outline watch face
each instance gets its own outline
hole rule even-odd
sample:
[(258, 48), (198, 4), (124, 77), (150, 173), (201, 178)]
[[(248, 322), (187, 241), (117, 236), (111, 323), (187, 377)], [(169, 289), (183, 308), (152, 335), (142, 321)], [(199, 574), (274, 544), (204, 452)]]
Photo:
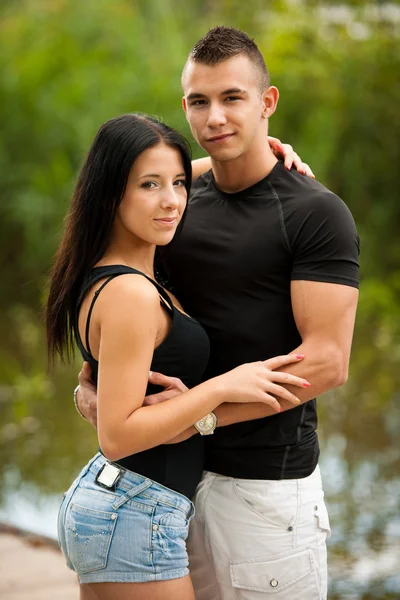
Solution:
[(216, 427), (217, 419), (214, 413), (211, 412), (204, 417), (198, 421), (197, 421), (195, 425), (197, 429), (200, 433), (204, 435), (212, 433)]

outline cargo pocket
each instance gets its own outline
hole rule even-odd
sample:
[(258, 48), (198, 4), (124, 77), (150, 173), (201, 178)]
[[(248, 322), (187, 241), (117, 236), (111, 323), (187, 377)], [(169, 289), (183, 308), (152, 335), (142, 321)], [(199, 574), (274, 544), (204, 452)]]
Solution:
[(74, 568), (78, 575), (100, 570), (105, 568), (107, 564), (109, 550), (118, 516), (116, 512), (107, 512), (84, 507), (72, 503), (70, 504), (66, 520), (66, 542), (69, 558)]
[(275, 595), (275, 599), (320, 600), (320, 595), (316, 568), (312, 558), (312, 553), (308, 548), (301, 551), (297, 550), (289, 554), (276, 555), (267, 560), (261, 558), (249, 559), (245, 561), (232, 561), (230, 565), (231, 578), (233, 587), (239, 590), (239, 599), (244, 600), (260, 600), (267, 594)]

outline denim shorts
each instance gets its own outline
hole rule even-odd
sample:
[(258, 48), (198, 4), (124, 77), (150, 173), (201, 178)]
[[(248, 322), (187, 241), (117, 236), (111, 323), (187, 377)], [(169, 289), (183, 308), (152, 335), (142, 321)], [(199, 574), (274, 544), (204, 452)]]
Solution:
[(115, 491), (100, 486), (95, 480), (103, 465), (108, 462), (100, 452), (86, 465), (63, 498), (58, 517), (58, 533), (60, 546), (69, 567), (77, 573), (80, 583), (113, 582), (144, 582), (166, 580), (183, 577), (189, 573), (186, 543), (190, 521), (194, 514), (194, 506), (188, 498), (141, 475), (125, 470), (116, 484)]

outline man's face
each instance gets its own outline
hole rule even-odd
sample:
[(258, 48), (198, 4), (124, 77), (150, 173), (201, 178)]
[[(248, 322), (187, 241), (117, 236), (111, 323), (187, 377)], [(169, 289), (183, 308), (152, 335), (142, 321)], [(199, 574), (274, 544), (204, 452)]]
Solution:
[[(264, 96), (267, 92), (261, 93), (256, 69), (246, 55), (239, 55), (213, 66), (206, 65), (192, 61), (187, 63), (183, 77), (183, 105), (193, 136), (202, 148), (215, 160), (222, 162), (233, 160), (246, 153), (260, 134), (264, 137), (266, 124), (262, 117), (266, 109)], [(262, 121), (265, 123), (265, 127), (260, 126)]]

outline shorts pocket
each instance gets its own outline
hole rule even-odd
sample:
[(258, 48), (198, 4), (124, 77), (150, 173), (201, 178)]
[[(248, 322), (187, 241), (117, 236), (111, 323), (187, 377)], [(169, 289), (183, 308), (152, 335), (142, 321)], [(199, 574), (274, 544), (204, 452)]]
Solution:
[(111, 543), (118, 516), (116, 512), (107, 512), (80, 506), (71, 502), (66, 519), (66, 542), (69, 558), (75, 570), (79, 575), (103, 569), (106, 567)]
[(168, 509), (159, 517), (159, 524), (161, 527), (172, 528), (188, 528), (188, 521), (185, 515), (181, 510), (177, 509)]
[(295, 522), (298, 503), (297, 489), (278, 486), (270, 486), (266, 487), (263, 483), (257, 480), (252, 481), (236, 479), (233, 482), (233, 490), (236, 496), (243, 506), (265, 522), (271, 527), (275, 529), (286, 529), (290, 523)]
[(171, 557), (179, 557), (182, 553), (186, 554), (186, 540), (188, 536), (189, 528), (189, 521), (186, 517), (186, 514), (182, 511), (173, 507), (158, 503), (152, 521), (153, 544), (166, 556)]
[(298, 550), (289, 554), (277, 555), (267, 560), (260, 558), (250, 559), (243, 561), (232, 561), (230, 565), (231, 578), (233, 587), (239, 589), (239, 597), (243, 600), (259, 600), (267, 594), (275, 595), (276, 599), (291, 598), (298, 600), (320, 600), (320, 595), (316, 570), (311, 551), (307, 548), (300, 551)]

